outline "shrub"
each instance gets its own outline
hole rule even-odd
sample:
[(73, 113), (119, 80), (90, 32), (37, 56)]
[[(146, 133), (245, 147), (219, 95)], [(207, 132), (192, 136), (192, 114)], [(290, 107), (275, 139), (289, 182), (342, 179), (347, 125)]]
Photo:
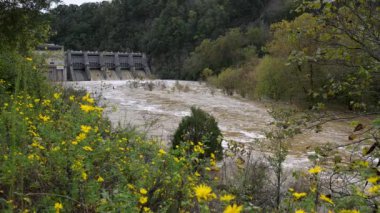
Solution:
[(191, 107), (191, 116), (187, 116), (183, 118), (176, 131), (172, 143), (172, 148), (176, 148), (177, 146), (184, 142), (189, 142), (194, 143), (194, 147), (202, 142), (205, 146), (205, 152), (201, 154), (207, 157), (212, 153), (216, 154), (217, 159), (222, 159), (222, 150), (221, 141), (222, 135), (220, 130), (214, 117), (206, 112), (200, 109), (195, 107)]
[(295, 95), (299, 85), (293, 78), (290, 71), (290, 67), (286, 66), (286, 60), (283, 59), (266, 56), (256, 68), (257, 76), (256, 96), (261, 97), (266, 97), (277, 100), (288, 98)]
[(197, 80), (202, 77), (202, 72), (206, 69), (211, 69), (213, 73), (218, 74), (222, 69), (242, 63), (249, 58), (256, 54), (256, 47), (252, 44), (254, 43), (249, 41), (245, 33), (238, 29), (232, 29), (223, 36), (221, 36), (215, 40), (211, 40), (207, 39), (203, 40), (201, 44), (195, 49), (185, 61), (183, 67), (183, 78), (188, 79)]
[(223, 90), (226, 94), (232, 96), (240, 83), (242, 72), (241, 74), (241, 70), (237, 69), (227, 68), (220, 73), (218, 77), (218, 84), (217, 86)]

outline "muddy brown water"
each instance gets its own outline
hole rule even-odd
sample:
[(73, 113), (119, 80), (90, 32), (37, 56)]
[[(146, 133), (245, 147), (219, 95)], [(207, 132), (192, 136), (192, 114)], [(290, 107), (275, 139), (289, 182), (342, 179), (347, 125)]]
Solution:
[[(106, 106), (105, 114), (111, 121), (113, 126), (120, 125), (124, 127), (129, 125), (137, 127), (139, 130), (147, 132), (148, 136), (163, 141), (163, 144), (168, 144), (176, 128), (183, 117), (189, 115), (191, 106), (197, 106), (211, 114), (215, 117), (224, 136), (225, 141), (222, 145), (226, 146), (226, 141), (235, 141), (241, 143), (256, 143), (256, 139), (264, 138), (264, 136), (272, 119), (263, 103), (247, 100), (237, 97), (226, 96), (221, 91), (208, 87), (204, 83), (185, 81), (161, 80), (125, 80), (123, 81), (96, 81), (66, 82), (65, 86), (81, 89), (85, 89), (95, 97), (99, 98), (101, 104)], [(292, 147), (285, 163), (285, 167), (304, 167), (310, 164), (306, 156), (312, 153), (313, 148), (326, 143), (339, 144), (349, 143), (347, 137), (349, 134), (350, 128), (346, 121), (327, 123), (320, 134), (312, 131), (304, 133), (298, 136), (292, 140)]]

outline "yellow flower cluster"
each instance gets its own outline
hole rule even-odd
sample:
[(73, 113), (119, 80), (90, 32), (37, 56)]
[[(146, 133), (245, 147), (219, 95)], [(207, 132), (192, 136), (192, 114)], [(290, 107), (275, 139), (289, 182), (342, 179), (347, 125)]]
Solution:
[(167, 153), (162, 149), (160, 149), (158, 153), (160, 156), (165, 155)]
[(39, 117), (40, 120), (44, 122), (48, 122), (50, 119), (50, 117), (49, 116), (40, 114)]
[(375, 185), (371, 187), (368, 189), (368, 192), (371, 194), (377, 194), (378, 193), (380, 189), (380, 185)]
[(87, 113), (94, 111), (99, 112), (103, 112), (103, 108), (90, 105), (82, 104), (80, 104), (80, 106), (81, 110)]
[(82, 132), (86, 133), (90, 133), (88, 132), (93, 128), (91, 126), (83, 125), (80, 126)]
[(82, 97), (82, 100), (91, 104), (95, 104), (93, 103), (95, 102), (93, 98), (91, 98), (89, 93), (86, 94), (86, 95)]
[(344, 210), (340, 210), (339, 213), (360, 213), (360, 211), (356, 210), (350, 210), (342, 209)]
[(194, 148), (194, 152), (201, 153), (199, 154), (204, 154), (205, 152), (201, 145), (195, 145)]
[(229, 202), (234, 199), (235, 199), (235, 196), (230, 194), (226, 194), (220, 197), (220, 201), (225, 202)]
[(376, 184), (380, 179), (380, 177), (378, 176), (373, 176), (375, 177), (371, 177), (367, 179), (368, 182), (374, 184)]
[(292, 194), (295, 200), (299, 200), (300, 199), (307, 196), (307, 193), (303, 192), (298, 193), (300, 192), (296, 192), (292, 193)]
[(61, 96), (61, 94), (59, 93), (54, 93), (53, 96), (55, 99), (59, 99)]
[(322, 170), (323, 169), (319, 166), (315, 166), (315, 167), (309, 169), (308, 172), (311, 174), (317, 174), (321, 172)]
[(195, 193), (198, 200), (199, 201), (208, 201), (212, 200), (216, 198), (216, 196), (212, 191), (211, 187), (208, 186), (203, 184), (201, 184), (195, 187), (194, 188)]
[[(148, 192), (145, 188), (140, 188), (140, 191), (139, 191), (141, 195), (139, 199), (139, 203), (143, 205), (147, 203), (148, 201), (148, 197), (146, 196)], [(129, 185), (128, 187), (134, 189), (134, 187), (132, 184), (131, 187)]]
[(232, 204), (234, 205), (228, 205), (224, 211), (222, 212), (225, 213), (239, 213), (243, 210), (243, 206), (239, 206), (236, 204)]
[(62, 203), (58, 202), (56, 202), (54, 206), (55, 210), (56, 213), (59, 213), (62, 208), (63, 210), (63, 206)]
[(334, 205), (334, 203), (331, 198), (330, 198), (323, 194), (321, 194), (319, 198), (323, 201), (324, 201), (333, 205)]
[(85, 146), (81, 148), (83, 148), (83, 150), (88, 151), (93, 151), (93, 149), (89, 146)]

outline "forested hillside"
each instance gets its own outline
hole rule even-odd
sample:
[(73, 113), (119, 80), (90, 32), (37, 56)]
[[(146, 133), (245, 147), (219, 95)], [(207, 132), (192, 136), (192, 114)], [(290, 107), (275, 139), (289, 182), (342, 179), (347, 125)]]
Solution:
[(81, 50), (135, 51), (139, 51), (147, 53), (150, 59), (150, 64), (157, 75), (162, 78), (189, 78), (197, 81), (198, 76), (181, 74), (184, 61), (195, 48), (205, 39), (216, 39), (235, 27), (239, 28), (244, 31), (249, 27), (258, 27), (264, 31), (268, 29), (269, 24), (286, 17), (290, 17), (289, 13), (295, 4), (292, 0), (283, 1), (271, 0), (173, 0), (166, 1), (158, 0), (117, 0), (117, 1), (97, 3), (87, 3), (79, 6), (73, 5), (61, 5), (50, 12), (52, 21), (51, 28), (54, 33), (49, 42), (64, 45), (66, 49)]

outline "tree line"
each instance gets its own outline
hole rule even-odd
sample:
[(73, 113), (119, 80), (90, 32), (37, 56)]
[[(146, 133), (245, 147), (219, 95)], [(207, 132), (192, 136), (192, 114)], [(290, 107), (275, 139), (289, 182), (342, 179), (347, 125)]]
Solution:
[(267, 27), (269, 24), (289, 16), (289, 11), (292, 7), (294, 1), (259, 0), (164, 0), (117, 0), (109, 2), (105, 1), (100, 3), (86, 3), (79, 6), (75, 5), (61, 5), (50, 11), (52, 35), (49, 42), (64, 45), (68, 49), (78, 50), (139, 51), (148, 53), (150, 64), (158, 77), (164, 78), (189, 79), (196, 80), (199, 76), (182, 72), (186, 60), (192, 51), (206, 39), (216, 39), (226, 33), (232, 28), (239, 28), (245, 31), (248, 27), (255, 26)]

